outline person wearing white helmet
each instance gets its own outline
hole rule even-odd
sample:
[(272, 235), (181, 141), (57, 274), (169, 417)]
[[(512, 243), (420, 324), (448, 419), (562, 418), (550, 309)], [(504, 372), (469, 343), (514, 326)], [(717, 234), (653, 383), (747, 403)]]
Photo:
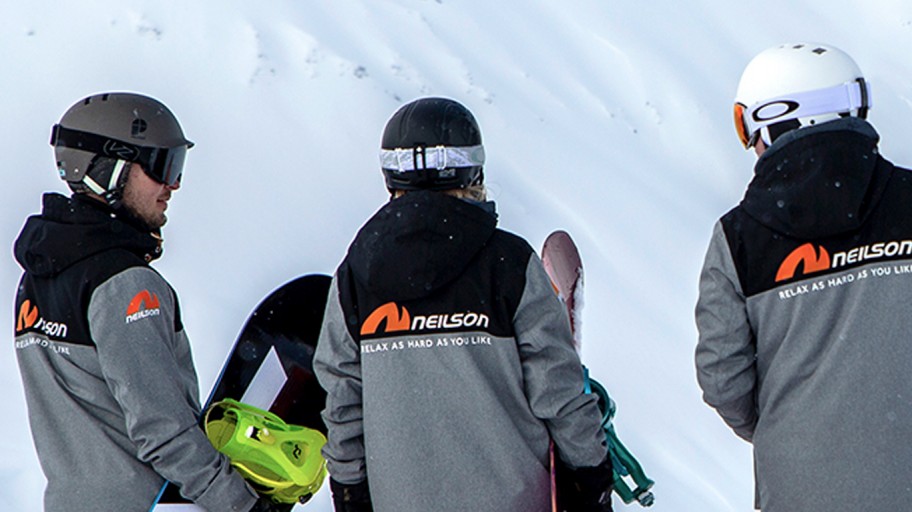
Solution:
[(912, 173), (887, 161), (878, 150), (879, 135), (865, 119), (872, 102), (870, 88), (852, 57), (829, 44), (802, 43), (781, 45), (761, 52), (745, 67), (735, 99), (735, 128), (742, 144), (759, 155), (743, 200), (716, 223), (702, 270), (695, 313), (699, 336), (695, 354), (697, 375), (704, 399), (736, 434), (753, 445), (758, 508), (766, 512), (844, 512), (864, 510), (907, 510), (912, 499), (912, 383), (907, 373), (912, 366), (912, 316), (906, 312), (912, 296), (909, 280), (912, 256)]
[(197, 422), (200, 411), (198, 382), (180, 312), (178, 297), (169, 284), (150, 264), (162, 254), (161, 230), (172, 193), (180, 187), (184, 158), (193, 143), (186, 139), (176, 117), (158, 100), (135, 93), (117, 92), (92, 95), (72, 105), (53, 128), (51, 139), (59, 174), (73, 192), (71, 198), (58, 193), (44, 194), (41, 213), (28, 218), (15, 244), (15, 257), (23, 269), (15, 304), (15, 351), (23, 382), (34, 444), (47, 482), (44, 497), (44, 511), (147, 512), (167, 479), (174, 482), (185, 497), (209, 510), (245, 512), (273, 510), (273, 504), (258, 496), (209, 442)]
[(753, 147), (760, 153), (782, 134), (797, 128), (810, 126), (845, 117), (865, 118), (871, 105), (869, 86), (855, 62), (847, 54), (832, 46), (817, 44), (788, 44), (769, 49), (757, 55), (749, 64), (743, 73), (737, 90), (734, 109), (736, 130), (745, 148)]

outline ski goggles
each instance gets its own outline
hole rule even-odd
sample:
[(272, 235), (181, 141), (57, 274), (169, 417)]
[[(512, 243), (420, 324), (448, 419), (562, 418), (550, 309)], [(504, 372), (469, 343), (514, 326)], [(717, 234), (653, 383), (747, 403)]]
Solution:
[(180, 182), (187, 150), (193, 146), (192, 142), (172, 147), (160, 147), (142, 146), (88, 132), (67, 128), (57, 123), (52, 129), (50, 144), (55, 147), (63, 147), (85, 151), (121, 160), (139, 163), (149, 177), (161, 184), (172, 186)]
[(862, 77), (854, 81), (827, 88), (776, 97), (747, 106), (737, 101), (734, 106), (734, 120), (736, 132), (743, 146), (748, 149), (756, 144), (761, 128), (784, 121), (831, 113), (848, 112), (858, 109), (858, 116), (864, 118), (871, 105), (871, 96), (870, 87)]
[(434, 169), (441, 170), (453, 168), (465, 168), (483, 166), (485, 159), (485, 153), (482, 145), (455, 147), (439, 145), (431, 147), (425, 147), (386, 149), (380, 149), (380, 159), (382, 169), (398, 172), (411, 172), (426, 169)]

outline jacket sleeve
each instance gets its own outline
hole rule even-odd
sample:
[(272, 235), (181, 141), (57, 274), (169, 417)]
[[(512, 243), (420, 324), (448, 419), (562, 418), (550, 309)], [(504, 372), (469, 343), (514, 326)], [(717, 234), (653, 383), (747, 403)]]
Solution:
[(365, 481), (367, 477), (363, 434), (362, 387), (360, 349), (357, 341), (352, 338), (346, 326), (345, 317), (340, 300), (338, 273), (331, 286), (320, 336), (314, 358), (314, 371), (322, 387), (327, 391), (326, 406), (322, 414), (324, 421), (328, 428), (328, 438), (323, 450), (329, 472), (337, 483), (349, 485)]
[(757, 375), (755, 338), (747, 315), (746, 302), (721, 222), (716, 223), (699, 281), (699, 296), (695, 313), (699, 337), (695, 355), (697, 378), (703, 392), (704, 401), (715, 409), (736, 434), (746, 440), (751, 442), (757, 421), (756, 384)]
[(228, 460), (214, 449), (198, 425), (199, 404), (197, 379), (188, 341), (183, 331), (177, 331), (175, 319), (177, 304), (173, 291), (160, 275), (147, 267), (134, 267), (114, 276), (97, 288), (90, 299), (88, 314), (90, 328), (106, 383), (122, 410), (128, 435), (134, 444), (138, 458), (149, 464), (163, 477), (177, 484), (185, 497), (210, 510), (247, 511), (253, 504), (257, 496), (230, 466)]
[(534, 414), (545, 422), (563, 462), (572, 468), (593, 467), (603, 462), (608, 454), (605, 435), (601, 428), (601, 415), (594, 395), (585, 393), (584, 377), (581, 362), (573, 346), (569, 320), (566, 309), (557, 296), (538, 256), (533, 254), (530, 258), (526, 271), (526, 284), (514, 318), (514, 326), (519, 349), (527, 398)]

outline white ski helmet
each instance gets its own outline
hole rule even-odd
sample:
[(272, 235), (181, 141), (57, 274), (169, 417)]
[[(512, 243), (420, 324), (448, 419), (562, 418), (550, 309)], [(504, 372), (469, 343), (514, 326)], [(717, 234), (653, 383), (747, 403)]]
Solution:
[(767, 147), (781, 135), (792, 130), (848, 116), (865, 117), (871, 105), (870, 89), (856, 63), (848, 54), (830, 45), (814, 43), (782, 44), (765, 50), (753, 58), (744, 70), (737, 89), (734, 110), (735, 125), (738, 136), (746, 149), (752, 148), (761, 137)]

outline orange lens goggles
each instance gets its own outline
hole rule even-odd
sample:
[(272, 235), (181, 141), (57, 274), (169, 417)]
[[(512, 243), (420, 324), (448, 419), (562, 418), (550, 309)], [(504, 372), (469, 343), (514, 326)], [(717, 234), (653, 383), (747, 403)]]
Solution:
[(746, 106), (740, 103), (734, 103), (734, 119), (735, 129), (740, 141), (745, 149), (749, 149), (753, 144), (751, 135), (748, 131), (747, 125), (744, 119), (744, 115), (747, 108)]

